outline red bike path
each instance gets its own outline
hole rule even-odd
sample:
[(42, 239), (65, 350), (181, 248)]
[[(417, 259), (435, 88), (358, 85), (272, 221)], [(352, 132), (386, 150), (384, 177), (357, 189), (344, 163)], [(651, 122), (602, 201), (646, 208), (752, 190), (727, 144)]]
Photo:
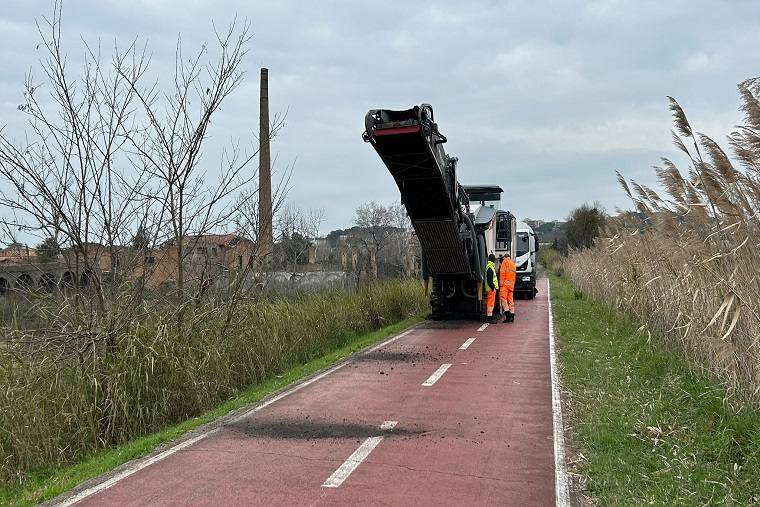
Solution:
[(541, 279), (536, 299), (516, 301), (516, 322), (484, 325), (473, 321), (422, 322), (406, 332), (269, 397), (262, 402), (221, 419), (144, 458), (136, 460), (45, 504), (61, 506), (143, 506), (298, 505), (308, 506), (413, 505), (544, 506), (565, 504), (556, 492), (555, 457), (555, 425), (550, 342), (551, 326), (547, 279)]

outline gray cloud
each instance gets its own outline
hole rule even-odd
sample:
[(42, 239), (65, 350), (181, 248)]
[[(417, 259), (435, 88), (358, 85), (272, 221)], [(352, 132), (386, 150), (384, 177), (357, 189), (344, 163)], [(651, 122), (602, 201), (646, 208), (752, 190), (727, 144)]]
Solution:
[[(63, 26), (73, 70), (84, 51), (80, 37), (109, 53), (115, 41), (124, 48), (135, 38), (147, 43), (153, 59), (153, 74), (161, 80), (172, 65), (178, 35), (189, 53), (214, 40), (212, 22), (222, 31), (234, 17), (250, 20), (254, 36), (246, 62), (247, 81), (226, 104), (211, 133), (215, 142), (239, 136), (244, 145), (255, 141), (258, 123), (258, 68), (269, 67), (271, 111), (287, 112), (287, 127), (273, 143), (279, 172), (293, 164), (290, 200), (302, 207), (324, 207), (328, 221), (322, 230), (350, 227), (356, 206), (374, 199), (387, 204), (398, 199), (398, 190), (372, 149), (361, 141), (364, 114), (371, 108), (406, 108), (424, 102), (432, 104), (440, 127), (449, 139), (447, 150), (460, 159), (460, 179), (466, 183), (497, 182), (507, 190), (502, 204), (520, 217), (562, 219), (581, 203), (599, 201), (609, 210), (630, 205), (616, 183), (615, 170), (656, 188), (653, 167), (663, 155), (685, 164), (669, 143), (671, 125), (666, 96), (672, 95), (682, 104), (695, 127), (722, 142), (731, 127), (741, 121), (736, 83), (759, 74), (760, 4), (752, 1), (715, 2), (599, 0), (478, 1), (294, 2), (179, 0), (66, 1)], [(52, 1), (34, 0), (25, 3), (5, 2), (0, 9), (0, 118), (6, 132), (23, 132), (25, 118), (17, 111), (24, 75), (40, 56), (35, 22), (52, 15)]]

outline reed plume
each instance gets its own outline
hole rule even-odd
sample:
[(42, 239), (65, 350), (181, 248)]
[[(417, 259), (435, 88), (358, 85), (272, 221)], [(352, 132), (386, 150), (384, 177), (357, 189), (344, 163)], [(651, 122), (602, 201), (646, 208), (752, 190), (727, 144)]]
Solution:
[(727, 137), (728, 152), (707, 135), (694, 131), (684, 111), (674, 98), (668, 97), (674, 125), (673, 144), (687, 156), (689, 167), (684, 171), (668, 158), (662, 158), (662, 166), (654, 168), (662, 190), (657, 191), (617, 174), (617, 179), (637, 212), (622, 212), (607, 226), (608, 241), (599, 241), (595, 248), (571, 253), (563, 267), (580, 289), (602, 300), (613, 301), (618, 309), (641, 321), (646, 328), (659, 333), (665, 341), (678, 346), (697, 365), (760, 407), (760, 314), (756, 308), (760, 297), (760, 280), (755, 266), (760, 265), (760, 226), (758, 220), (760, 194), (760, 77), (739, 84), (744, 122)]

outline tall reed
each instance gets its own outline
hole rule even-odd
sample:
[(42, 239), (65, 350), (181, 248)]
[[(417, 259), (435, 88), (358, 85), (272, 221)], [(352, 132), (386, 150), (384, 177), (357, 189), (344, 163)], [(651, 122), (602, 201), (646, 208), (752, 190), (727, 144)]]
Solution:
[(666, 197), (643, 185), (627, 181), (618, 172), (618, 181), (634, 204), (635, 211), (620, 213), (608, 230), (608, 238), (597, 242), (595, 249), (572, 252), (564, 266), (571, 279), (584, 291), (598, 298), (614, 302), (618, 308), (633, 315), (650, 330), (659, 332), (668, 342), (678, 345), (702, 368), (721, 380), (731, 389), (740, 391), (760, 405), (760, 278), (757, 267), (760, 263), (760, 105), (760, 77), (739, 84), (745, 122), (727, 138), (734, 160), (712, 139), (694, 131), (680, 105), (671, 97), (670, 106), (676, 129), (673, 135), (674, 144), (687, 156), (690, 167), (684, 172), (668, 159), (655, 169)]
[(0, 477), (4, 483), (23, 480), (32, 470), (71, 462), (96, 449), (121, 443), (199, 414), (251, 386), (296, 364), (307, 362), (345, 344), (353, 337), (422, 313), (428, 304), (417, 281), (391, 281), (364, 287), (354, 294), (338, 291), (295, 295), (291, 297), (246, 302), (237, 305), (231, 327), (224, 327), (227, 307), (207, 305), (196, 310), (193, 331), (181, 340), (173, 333), (169, 315), (154, 315), (129, 327), (129, 331), (118, 335), (115, 349), (105, 353), (92, 347), (80, 355), (63, 353), (55, 347), (31, 348), (26, 334), (9, 329), (0, 350)]

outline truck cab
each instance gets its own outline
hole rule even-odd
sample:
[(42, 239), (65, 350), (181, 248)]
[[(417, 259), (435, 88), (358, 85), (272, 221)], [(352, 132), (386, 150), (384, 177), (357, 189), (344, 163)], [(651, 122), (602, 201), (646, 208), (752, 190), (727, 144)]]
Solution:
[(538, 239), (536, 234), (531, 227), (521, 221), (516, 224), (515, 255), (514, 260), (516, 267), (516, 281), (514, 291), (516, 295), (524, 295), (529, 299), (533, 299), (537, 293), (536, 284), (536, 254), (538, 250)]
[[(475, 214), (476, 228), (479, 223), (486, 224), (486, 227), (479, 228), (483, 235), (486, 243), (485, 256), (493, 252), (497, 258), (508, 252), (513, 258), (516, 254), (514, 241), (517, 221), (512, 213), (500, 209), (500, 201), (503, 190), (499, 185), (463, 185), (462, 188), (470, 201), (464, 210)], [(484, 212), (488, 209), (492, 210), (489, 215)], [(495, 222), (489, 217), (494, 216)], [(480, 217), (487, 216), (487, 220)]]

